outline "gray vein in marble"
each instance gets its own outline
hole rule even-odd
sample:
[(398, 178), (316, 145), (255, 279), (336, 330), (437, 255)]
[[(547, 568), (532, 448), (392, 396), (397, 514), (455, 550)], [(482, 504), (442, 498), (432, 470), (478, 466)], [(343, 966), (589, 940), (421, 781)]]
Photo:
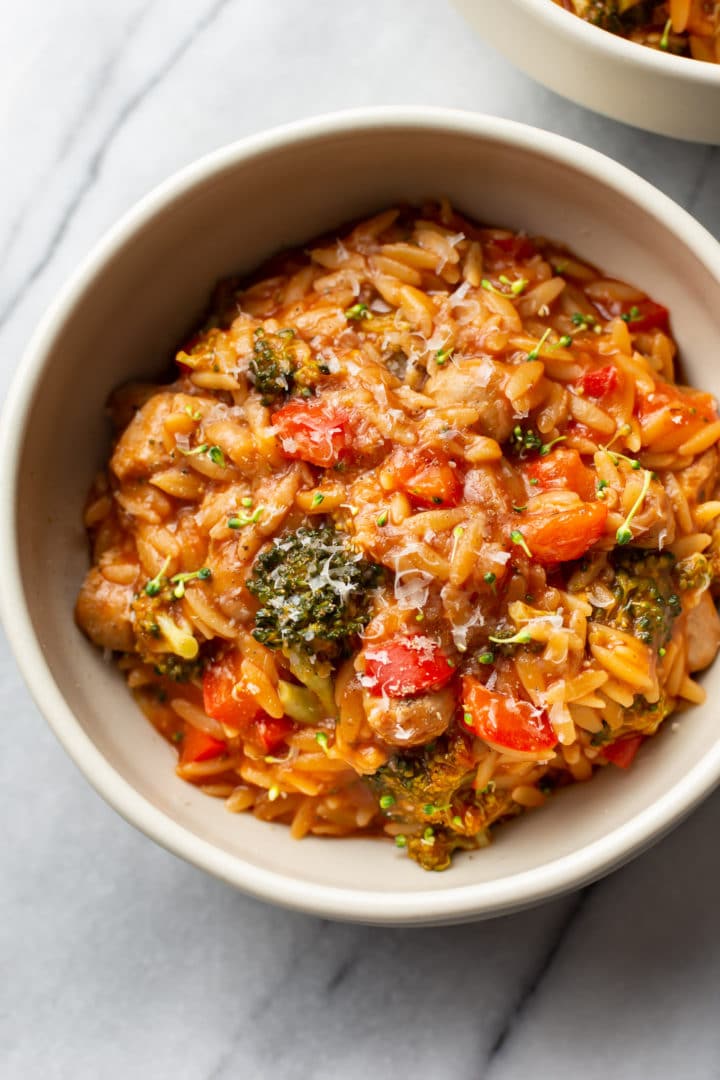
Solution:
[(336, 992), (348, 978), (358, 965), (358, 957), (348, 957), (343, 960), (340, 963), (331, 974), (326, 983), (325, 992), (329, 994)]
[(248, 1023), (262, 1025), (268, 1011), (282, 996), (282, 991), (287, 984), (288, 970), (295, 971), (301, 967), (306, 956), (315, 945), (319, 934), (331, 925), (324, 920), (307, 921), (308, 932), (296, 944), (287, 960), (287, 967), (282, 970), (279, 977), (267, 986), (238, 1024), (232, 1028), (227, 1046), (219, 1055), (207, 1074), (206, 1080), (221, 1080), (232, 1060)]
[(66, 207), (47, 243), (45, 250), (0, 311), (0, 331), (9, 319), (28, 288), (37, 280), (47, 267), (58, 250), (83, 200), (98, 179), (109, 148), (130, 117), (134, 114), (156, 87), (160, 84), (187, 52), (202, 32), (208, 29), (220, 14), (234, 0), (217, 0), (207, 12), (193, 24), (190, 30), (169, 53), (164, 61), (126, 101), (117, 114), (91, 156), (81, 181)]
[[(50, 166), (50, 172), (64, 162), (77, 141), (87, 119), (91, 115), (101, 96), (103, 88), (125, 52), (127, 45), (143, 22), (152, 7), (152, 0), (148, 1), (126, 24), (117, 46), (105, 57), (100, 58), (96, 73), (91, 79), (77, 112), (73, 115)], [(3, 245), (5, 256), (11, 251), (17, 238), (21, 231), (28, 213), (38, 197), (38, 192), (43, 190), (49, 174), (43, 173), (33, 186), (19, 212), (11, 219)], [(9, 306), (13, 307), (42, 270), (51, 256), (45, 255), (35, 274), (33, 270), (10, 299)], [(0, 321), (1, 326), (7, 309), (3, 309)], [(62, 238), (62, 234), (57, 235), (57, 244)], [(51, 239), (49, 249), (53, 248)]]
[(718, 160), (718, 147), (707, 146), (703, 160), (698, 170), (693, 187), (688, 199), (686, 207), (691, 214), (696, 208), (704, 189), (706, 183), (711, 174), (714, 165)]
[(525, 982), (521, 985), (519, 995), (508, 1014), (503, 1018), (502, 1023), (488, 1054), (486, 1063), (489, 1068), (507, 1046), (517, 1026), (522, 1022), (526, 1009), (539, 990), (544, 980), (553, 967), (575, 924), (585, 907), (591, 893), (596, 886), (589, 886), (573, 894), (569, 910), (554, 935), (550, 937), (538, 963)]

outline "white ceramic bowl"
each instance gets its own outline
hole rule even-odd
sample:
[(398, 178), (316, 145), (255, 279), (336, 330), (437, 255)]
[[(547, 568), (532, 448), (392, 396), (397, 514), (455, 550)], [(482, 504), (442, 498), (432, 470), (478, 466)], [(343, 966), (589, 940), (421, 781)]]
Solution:
[(566, 97), (593, 110), (641, 128), (680, 139), (720, 144), (720, 66), (650, 49), (593, 26), (549, 0), (453, 0), (456, 6), (478, 33), (529, 75)]
[(716, 785), (720, 776), (717, 700), (720, 695), (720, 665), (707, 675), (711, 704), (695, 709), (644, 748), (630, 773), (607, 768), (594, 781), (565, 792), (540, 811), (499, 828), (489, 849), (459, 857), (450, 872), (426, 874), (388, 843), (370, 840), (291, 839), (286, 828), (227, 813), (222, 804), (175, 778), (173, 751), (141, 716), (116, 672), (73, 626), (72, 605), (88, 559), (80, 512), (88, 485), (108, 450), (108, 433), (103, 407), (109, 391), (124, 380), (155, 374), (200, 314), (215, 280), (233, 271), (248, 270), (273, 251), (401, 199), (444, 193), (475, 218), (553, 236), (609, 271), (639, 284), (670, 307), (691, 380), (720, 393), (720, 368), (712, 362), (720, 340), (720, 247), (689, 215), (638, 177), (592, 150), (556, 136), (497, 119), (441, 110), (390, 109), (340, 114), (272, 131), (221, 149), (168, 180), (140, 203), (106, 237), (67, 286), (33, 337), (10, 394), (0, 433), (0, 565), (4, 567), (0, 603), (6, 630), (31, 691), (65, 748), (93, 785), (123, 816), (162, 845), (256, 897), (329, 917), (387, 924), (437, 923), (475, 919), (520, 908), (596, 878), (631, 857), (675, 824)]

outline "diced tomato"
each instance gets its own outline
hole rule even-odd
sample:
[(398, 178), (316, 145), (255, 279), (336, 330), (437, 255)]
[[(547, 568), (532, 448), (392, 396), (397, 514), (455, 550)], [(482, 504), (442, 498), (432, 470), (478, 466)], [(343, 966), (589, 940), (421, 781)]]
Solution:
[(284, 740), (287, 735), (294, 730), (294, 723), (286, 717), (274, 718), (262, 713), (254, 723), (253, 730), (266, 753), (272, 753)]
[(520, 531), (530, 551), (533, 560), (545, 565), (574, 560), (582, 557), (603, 533), (608, 513), (607, 505), (599, 502), (585, 502), (565, 510), (554, 512), (552, 516), (540, 515), (523, 516), (515, 527)]
[(260, 710), (253, 697), (239, 686), (241, 657), (234, 649), (206, 668), (203, 677), (203, 701), (205, 712), (213, 718), (226, 725), (239, 731), (258, 716)]
[(209, 760), (220, 756), (227, 751), (226, 743), (215, 738), (202, 730), (188, 726), (184, 735), (180, 757), (180, 761), (182, 765)]
[(263, 712), (258, 706), (254, 698), (239, 685), (241, 656), (234, 650), (227, 653), (206, 669), (203, 679), (203, 700), (205, 712), (216, 720), (259, 744), (265, 753), (271, 753), (294, 728), (293, 722), (286, 717), (274, 718)]
[(479, 737), (495, 746), (517, 752), (538, 753), (551, 750), (557, 744), (557, 737), (545, 711), (526, 701), (512, 698), (498, 692), (489, 690), (474, 676), (463, 676), (462, 683), (463, 724)]
[(631, 765), (644, 739), (643, 735), (637, 735), (622, 739), (603, 747), (602, 753), (604, 757), (615, 765), (623, 769), (628, 769)]
[(717, 420), (717, 409), (714, 398), (708, 393), (667, 383), (658, 382), (650, 393), (638, 391), (636, 408), (639, 416), (648, 417), (661, 410), (669, 407), (673, 414), (673, 422), (677, 427), (686, 422), (705, 423)]
[(595, 491), (594, 473), (584, 465), (578, 452), (573, 449), (558, 447), (545, 457), (541, 457), (525, 466), (524, 471), (527, 478), (538, 483), (532, 486), (539, 491), (558, 489), (574, 492), (584, 499), (591, 499)]
[(405, 637), (399, 637), (365, 648), (365, 680), (372, 695), (400, 698), (438, 689), (450, 681), (455, 672), (439, 645), (422, 634)]
[(493, 265), (499, 264), (508, 265), (518, 261), (526, 261), (533, 257), (537, 252), (535, 245), (528, 237), (514, 234), (509, 236), (496, 236), (485, 243), (485, 255), (487, 263)]
[(619, 380), (617, 369), (611, 365), (585, 373), (578, 381), (577, 386), (588, 396), (598, 399), (607, 395), (617, 387)]
[(457, 468), (453, 466), (447, 456), (437, 451), (421, 451), (417, 453), (404, 454), (399, 458), (394, 468), (397, 480), (415, 506), (426, 508), (454, 507), (461, 501), (463, 486)]
[(594, 305), (606, 319), (621, 317), (626, 321), (631, 332), (647, 332), (657, 329), (667, 332), (669, 328), (669, 313), (667, 308), (648, 298), (633, 301), (616, 299), (608, 295), (599, 299), (593, 298)]
[(273, 414), (272, 421), (276, 429), (282, 450), (287, 457), (304, 461), (317, 466), (327, 468), (337, 463), (350, 448), (350, 417), (347, 410), (318, 399), (307, 401), (292, 401)]
[(667, 308), (649, 299), (644, 299), (633, 305), (625, 305), (626, 309), (622, 314), (626, 315), (629, 329), (634, 332), (646, 332), (657, 329), (667, 332), (669, 325), (669, 313)]

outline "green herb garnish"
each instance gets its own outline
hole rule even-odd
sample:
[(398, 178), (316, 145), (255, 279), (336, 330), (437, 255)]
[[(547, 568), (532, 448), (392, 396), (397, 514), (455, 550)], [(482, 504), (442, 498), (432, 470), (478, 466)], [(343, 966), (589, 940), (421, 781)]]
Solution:
[(538, 359), (542, 347), (545, 343), (551, 332), (550, 328), (547, 328), (535, 347), (526, 354), (526, 361), (534, 361)]
[(532, 639), (531, 635), (527, 628), (523, 628), (510, 637), (489, 636), (488, 640), (496, 644), (502, 645), (523, 644), (529, 643)]
[(651, 471), (644, 470), (643, 484), (641, 490), (625, 520), (621, 526), (617, 529), (616, 536), (616, 540), (619, 545), (624, 545), (630, 542), (633, 536), (632, 531), (630, 527), (633, 519), (638, 512), (648, 492), (652, 477)]
[(495, 286), (487, 279), (481, 279), (481, 287), (495, 294), (507, 298), (510, 296), (519, 296), (527, 286), (528, 280), (520, 278), (513, 282), (504, 275), (500, 275), (499, 280), (509, 287), (509, 292), (505, 292), (499, 289)]
[(208, 444), (204, 443), (192, 449), (188, 450), (176, 445), (176, 449), (185, 456), (194, 456), (206, 453), (209, 448)]
[(253, 524), (257, 523), (264, 512), (264, 507), (261, 506), (255, 509), (252, 515), (240, 514), (229, 518), (227, 522), (228, 527), (232, 529), (238, 529)]
[(356, 303), (356, 304), (346, 309), (344, 313), (346, 318), (350, 321), (359, 321), (365, 319), (370, 318), (371, 314), (367, 304), (363, 303)]
[(527, 279), (521, 278), (512, 281), (505, 275), (500, 274), (499, 278), (500, 282), (508, 287), (511, 293), (516, 296), (520, 295), (525, 289), (529, 283)]
[(321, 747), (323, 751), (327, 756), (328, 752), (328, 738), (326, 733), (322, 731), (317, 732), (315, 737), (316, 741)]
[(566, 441), (567, 436), (558, 436), (550, 442), (542, 445), (539, 452), (541, 457), (543, 456), (547, 456), (555, 445), (563, 441)]
[(521, 531), (516, 529), (511, 531), (510, 536), (512, 543), (520, 547), (524, 551), (528, 558), (532, 558), (532, 554), (526, 541)]
[(147, 596), (153, 597), (158, 595), (162, 587), (162, 581), (165, 576), (171, 561), (170, 556), (165, 560), (159, 572), (145, 584), (144, 590)]
[(170, 578), (170, 582), (175, 585), (173, 592), (173, 596), (177, 599), (181, 599), (185, 594), (185, 587), (187, 583), (193, 580), (206, 580), (210, 579), (212, 575), (211, 570), (207, 567), (203, 567), (198, 570), (193, 572), (177, 574)]
[(572, 323), (579, 328), (593, 326), (595, 325), (596, 321), (595, 317), (591, 315), (586, 315), (580, 312), (575, 312), (571, 317)]
[(669, 46), (669, 37), (672, 26), (672, 19), (669, 17), (665, 24), (662, 35), (659, 42), (659, 48), (663, 50), (667, 50)]

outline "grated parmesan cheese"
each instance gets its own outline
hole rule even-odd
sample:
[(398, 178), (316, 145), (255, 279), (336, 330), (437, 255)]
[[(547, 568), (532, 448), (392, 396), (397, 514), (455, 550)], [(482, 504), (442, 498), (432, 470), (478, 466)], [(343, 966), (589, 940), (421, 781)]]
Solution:
[(405, 570), (396, 570), (395, 574), (394, 589), (395, 598), (401, 610), (422, 610), (428, 601), (430, 587), (433, 577), (430, 573), (413, 568)]

